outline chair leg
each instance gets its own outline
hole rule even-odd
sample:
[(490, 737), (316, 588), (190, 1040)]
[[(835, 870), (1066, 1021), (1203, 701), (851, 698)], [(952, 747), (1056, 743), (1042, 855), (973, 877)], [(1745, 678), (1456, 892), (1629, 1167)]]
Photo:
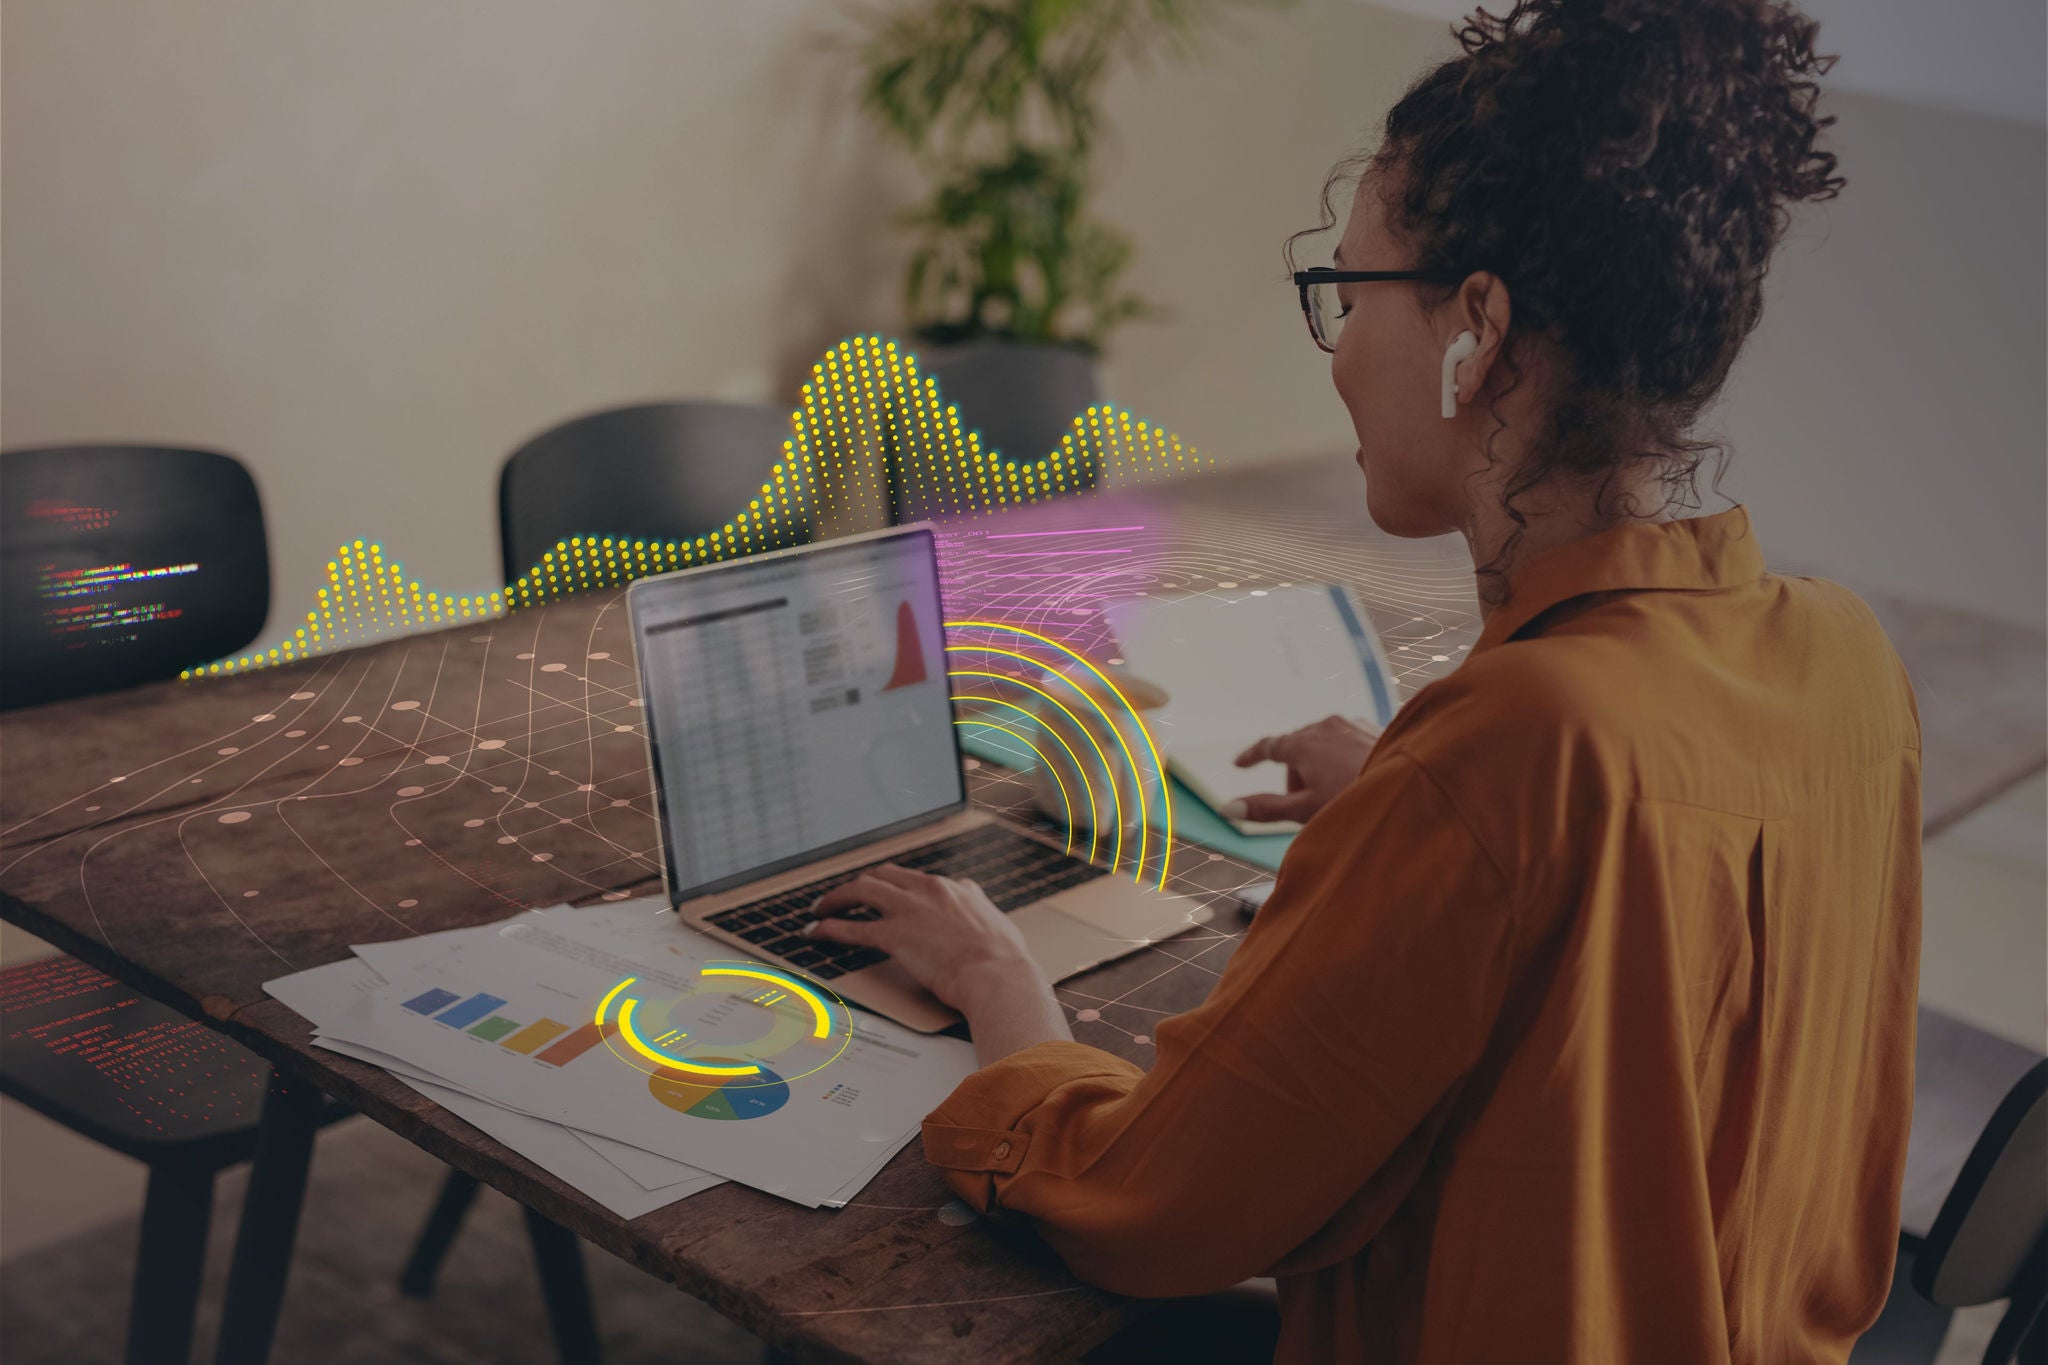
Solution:
[(2048, 1234), (2043, 1234), (2036, 1241), (2010, 1286), (2007, 1310), (1994, 1330), (1983, 1357), (1984, 1362), (2014, 1362), (2018, 1365), (2042, 1365), (2043, 1356), (2048, 1354), (2048, 1332), (2044, 1332), (2042, 1324), (2048, 1317)]
[(2048, 1314), (2037, 1313), (2032, 1326), (2018, 1344), (2014, 1358), (2018, 1365), (2048, 1365)]
[(420, 1233), (400, 1278), (402, 1293), (421, 1300), (430, 1296), (440, 1268), (479, 1187), (479, 1182), (461, 1171), (449, 1169), (437, 1201)]
[(273, 1340), (303, 1202), (312, 1147), (322, 1108), (322, 1096), (316, 1087), (272, 1069), (224, 1302), (215, 1365), (264, 1365)]
[(582, 1259), (579, 1239), (567, 1229), (527, 1207), (525, 1213), (550, 1321), (562, 1365), (601, 1365), (602, 1359), (591, 1297)]
[(126, 1365), (189, 1365), (195, 1315), (200, 1291), (211, 1212), (215, 1172), (168, 1161), (150, 1168), (132, 1291), (125, 1359)]

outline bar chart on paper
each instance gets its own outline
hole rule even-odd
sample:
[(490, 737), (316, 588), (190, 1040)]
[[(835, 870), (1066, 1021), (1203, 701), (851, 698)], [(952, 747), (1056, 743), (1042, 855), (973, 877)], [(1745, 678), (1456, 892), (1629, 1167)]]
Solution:
[(971, 1043), (918, 1036), (880, 1019), (855, 1020), (824, 991), (774, 967), (716, 955), (717, 945), (689, 934), (645, 903), (523, 916), (448, 944), (370, 945), (369, 963), (384, 979), (356, 1009), (330, 1011), (322, 1036), (406, 1066), (448, 1088), (603, 1142), (604, 1158), (649, 1189), (670, 1183), (673, 1165), (741, 1181), (813, 1208), (865, 1183), (915, 1133), (918, 1122), (974, 1068)]
[[(587, 1022), (572, 1031), (568, 1025), (546, 1017), (527, 1024), (495, 1012), (508, 1002), (502, 997), (481, 991), (467, 996), (437, 986), (402, 1002), (404, 1009), (514, 1051), (533, 1055), (538, 1062), (559, 1067), (579, 1058), (617, 1031), (616, 1025)], [(791, 1097), (787, 1082), (763, 1066), (743, 1085), (730, 1085), (708, 1078), (685, 1081), (658, 1075), (650, 1078), (648, 1089), (654, 1099), (668, 1108), (698, 1118), (727, 1121), (761, 1118), (781, 1110)]]
[(588, 1022), (576, 1027), (544, 1017), (528, 1024), (492, 1012), (508, 1003), (504, 998), (481, 991), (466, 997), (445, 989), (433, 988), (403, 1002), (403, 1008), (452, 1028), (459, 1029), (551, 1066), (562, 1067), (598, 1046), (615, 1028)]
[[(481, 990), (470, 994), (435, 986), (401, 1001), (403, 1009), (553, 1067), (565, 1066), (620, 1032), (617, 1023), (588, 1021), (576, 1028), (546, 1016), (527, 1022), (501, 1011), (508, 1005), (507, 997)], [(704, 1120), (733, 1121), (761, 1118), (781, 1110), (792, 1096), (785, 1078), (760, 1065), (758, 1073), (738, 1083), (709, 1077), (648, 1076), (647, 1093), (664, 1108)]]

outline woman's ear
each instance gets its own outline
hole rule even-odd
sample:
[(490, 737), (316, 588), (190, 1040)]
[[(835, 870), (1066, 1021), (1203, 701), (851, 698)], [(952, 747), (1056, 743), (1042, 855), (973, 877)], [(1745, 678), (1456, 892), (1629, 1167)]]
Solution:
[(1475, 343), (1467, 358), (1460, 362), (1457, 387), (1463, 401), (1470, 402), (1484, 390), (1492, 366), (1507, 344), (1511, 313), (1509, 291), (1504, 281), (1490, 272), (1480, 271), (1469, 275), (1461, 285), (1453, 307), (1460, 327), (1474, 336)]

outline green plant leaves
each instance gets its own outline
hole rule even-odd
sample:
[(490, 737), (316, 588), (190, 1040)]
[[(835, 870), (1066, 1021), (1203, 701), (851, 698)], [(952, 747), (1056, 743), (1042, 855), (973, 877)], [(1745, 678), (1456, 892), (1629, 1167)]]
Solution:
[(933, 184), (930, 199), (905, 219), (918, 236), (906, 276), (906, 306), (912, 325), (929, 340), (957, 341), (983, 337), (1097, 349), (1113, 327), (1154, 310), (1118, 285), (1132, 255), (1128, 239), (1088, 215), (1100, 91), (1113, 60), (1138, 60), (1155, 48), (1187, 53), (1199, 20), (1209, 11), (1262, 0), (914, 0), (867, 16), (858, 52), (863, 63), (862, 105), (921, 165)]

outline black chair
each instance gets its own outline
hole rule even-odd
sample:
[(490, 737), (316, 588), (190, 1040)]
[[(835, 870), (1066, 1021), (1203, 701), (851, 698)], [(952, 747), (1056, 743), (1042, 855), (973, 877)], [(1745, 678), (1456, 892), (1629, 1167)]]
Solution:
[[(189, 1356), (217, 1173), (252, 1157), (270, 1069), (261, 1059), (228, 1039), (67, 956), (26, 961), (0, 971), (0, 1091), (80, 1135), (146, 1164), (149, 1172), (128, 1324), (126, 1360), (184, 1362)], [(348, 1109), (329, 1104), (319, 1117), (323, 1124), (348, 1115)]]
[(16, 450), (0, 455), (0, 708), (10, 708), (130, 686), (171, 676), (192, 664), (224, 656), (246, 645), (262, 629), (270, 604), (268, 553), (260, 498), (248, 471), (229, 455), (203, 450), (125, 445), (79, 445)]
[[(248, 1049), (73, 959), (54, 956), (0, 970), (0, 1092), (91, 1140), (143, 1162), (150, 1170), (129, 1316), (126, 1361), (184, 1363), (189, 1359), (216, 1174), (244, 1160), (255, 1159), (227, 1292), (240, 1313), (221, 1327), (221, 1360), (261, 1360), (269, 1348), (298, 1221), (313, 1132), (352, 1112), (277, 1072)], [(244, 647), (262, 627), (269, 607), (268, 553), (260, 499), (248, 471), (230, 456), (208, 451), (126, 445), (81, 445), (0, 453), (0, 705), (16, 708), (153, 681)], [(587, 1288), (574, 1235), (535, 1214), (528, 1219), (561, 1357), (575, 1365), (599, 1359)]]
[(942, 353), (925, 370), (937, 382), (942, 401), (958, 407), (963, 425), (980, 433), (985, 447), (1014, 462), (1036, 461), (1059, 449), (1061, 438), (1069, 433), (1073, 420), (1098, 401), (1095, 359), (1082, 351), (1061, 347), (1027, 347), (985, 341)]
[(1904, 1233), (1892, 1290), (1880, 1318), (1856, 1345), (1851, 1365), (1918, 1365), (1936, 1359), (1956, 1309), (2006, 1301), (2008, 1305), (1982, 1356), (1987, 1365), (2048, 1363), (2048, 1185), (2048, 1059), (2041, 1059), (2012, 1086), (1984, 1126), (1924, 1238)]
[(1912, 1287), (1929, 1301), (1949, 1310), (2006, 1300), (2009, 1304), (1986, 1349), (1985, 1365), (2001, 1365), (2012, 1360), (2041, 1361), (2048, 1352), (2048, 1250), (2048, 1059), (2037, 1063), (2008, 1093), (1976, 1144), (1914, 1263)]
[(498, 484), (503, 571), (508, 585), (536, 565), (559, 541), (582, 534), (665, 540), (697, 537), (721, 529), (768, 481), (789, 435), (789, 413), (771, 406), (690, 401), (645, 404), (600, 411), (558, 425), (529, 440), (506, 460)]
[[(1076, 418), (1099, 400), (1095, 360), (1074, 348), (1029, 346), (984, 341), (935, 350), (923, 372), (937, 383), (940, 401), (958, 408), (962, 427), (979, 433), (983, 449), (996, 453), (1007, 463), (1034, 463), (1057, 451)], [(933, 478), (931, 471), (893, 450), (888, 470), (889, 496), (899, 524), (945, 513), (958, 491)], [(1069, 464), (1065, 477), (1067, 490), (1078, 493), (1094, 485), (1082, 467)]]

